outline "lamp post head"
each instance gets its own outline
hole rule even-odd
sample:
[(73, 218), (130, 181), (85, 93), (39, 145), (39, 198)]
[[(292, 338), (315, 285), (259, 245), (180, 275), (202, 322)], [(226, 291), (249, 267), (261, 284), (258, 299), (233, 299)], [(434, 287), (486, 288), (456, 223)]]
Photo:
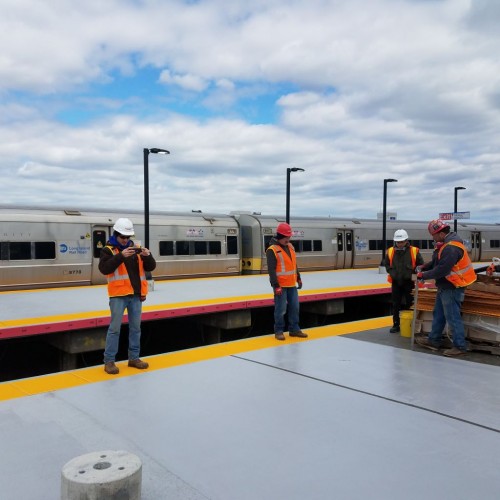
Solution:
[(305, 171), (305, 170), (301, 168), (294, 167), (292, 168), (288, 168), (286, 169), (290, 172), (296, 172), (300, 171), (301, 172)]
[(456, 191), (460, 190), (464, 190), (467, 188), (459, 186), (454, 188), (455, 190)]
[(397, 181), (399, 180), (390, 178), (388, 179), (384, 179), (384, 183), (393, 182), (399, 182)]
[(147, 148), (145, 149), (149, 152), (147, 153), (160, 154), (169, 154), (171, 153), (167, 150), (158, 148)]

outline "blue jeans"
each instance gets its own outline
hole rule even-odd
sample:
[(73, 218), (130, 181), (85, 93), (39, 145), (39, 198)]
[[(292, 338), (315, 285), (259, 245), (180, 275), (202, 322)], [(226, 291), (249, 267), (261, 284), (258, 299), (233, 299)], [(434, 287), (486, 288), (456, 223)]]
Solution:
[(275, 309), (274, 310), (274, 333), (284, 333), (285, 323), (284, 316), (287, 311), (287, 303), (288, 305), (288, 324), (290, 332), (296, 332), (300, 331), (299, 320), (299, 302), (298, 291), (296, 287), (284, 287), (282, 290), (282, 296), (274, 294)]
[(106, 338), (106, 344), (104, 354), (104, 363), (110, 362), (114, 362), (118, 351), (121, 325), (125, 309), (127, 309), (129, 328), (129, 335), (128, 358), (130, 360), (138, 359), (140, 354), (140, 346), (142, 303), (139, 296), (111, 297), (109, 302), (111, 313), (111, 319)]
[(432, 328), (428, 338), (431, 343), (437, 346), (441, 344), (444, 329), (447, 322), (452, 332), (453, 345), (464, 352), (466, 349), (465, 333), (461, 315), (461, 306), (464, 299), (465, 292), (465, 288), (445, 289), (438, 288), (436, 300), (433, 312)]

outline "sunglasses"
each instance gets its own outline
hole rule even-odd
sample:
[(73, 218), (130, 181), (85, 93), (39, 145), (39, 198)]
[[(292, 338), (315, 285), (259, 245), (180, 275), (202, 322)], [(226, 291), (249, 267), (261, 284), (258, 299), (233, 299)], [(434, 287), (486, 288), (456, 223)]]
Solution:
[(120, 235), (122, 234), (119, 235), (117, 236), (123, 239), (129, 239), (132, 237), (127, 235)]

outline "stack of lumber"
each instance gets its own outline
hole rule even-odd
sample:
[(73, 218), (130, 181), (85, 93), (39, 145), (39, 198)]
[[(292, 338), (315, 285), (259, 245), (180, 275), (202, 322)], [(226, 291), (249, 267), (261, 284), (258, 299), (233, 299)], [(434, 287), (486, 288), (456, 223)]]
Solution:
[[(493, 277), (478, 275), (478, 281), (466, 288), (464, 301), (462, 307), (462, 313), (467, 313), (492, 317), (500, 317), (500, 277)], [(418, 302), (416, 307), (418, 311), (433, 311), (437, 289), (435, 288), (420, 288), (418, 292)]]
[[(473, 350), (480, 350), (498, 355), (500, 354), (500, 277), (491, 277), (483, 275), (478, 275), (478, 281), (466, 288), (464, 300), (461, 310), (467, 337)], [(416, 308), (418, 312), (417, 317), (421, 324), (423, 334), (429, 332), (437, 290), (436, 288), (419, 288)]]

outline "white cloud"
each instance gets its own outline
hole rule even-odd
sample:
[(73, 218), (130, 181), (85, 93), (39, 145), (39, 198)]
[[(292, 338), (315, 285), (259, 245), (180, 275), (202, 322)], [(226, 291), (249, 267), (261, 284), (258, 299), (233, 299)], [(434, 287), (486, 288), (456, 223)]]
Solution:
[(203, 91), (207, 88), (208, 84), (204, 79), (198, 76), (190, 74), (178, 75), (180, 74), (172, 75), (169, 70), (163, 70), (160, 75), (159, 82), (163, 84), (172, 84), (177, 85), (185, 90), (189, 90), (199, 92)]
[(461, 209), (470, 210), (476, 220), (500, 220), (494, 187), (500, 180), (498, 131), (500, 127), (500, 36), (499, 32), (500, 10), (494, 1), (340, 0), (277, 0), (184, 2), (180, 0), (134, 2), (89, 0), (85, 2), (20, 0), (3, 5), (0, 20), (0, 148), (4, 203), (41, 203), (142, 208), (142, 148), (161, 147), (171, 150), (170, 157), (150, 157), (151, 209), (226, 211), (238, 209), (284, 213), (285, 168), (298, 165), (307, 171), (292, 176), (293, 211), (304, 214), (374, 216), (380, 210), (383, 178), (394, 177), (399, 181), (390, 187), (388, 208), (406, 218), (431, 218), (453, 207), (453, 185), (467, 186), (460, 194)]

